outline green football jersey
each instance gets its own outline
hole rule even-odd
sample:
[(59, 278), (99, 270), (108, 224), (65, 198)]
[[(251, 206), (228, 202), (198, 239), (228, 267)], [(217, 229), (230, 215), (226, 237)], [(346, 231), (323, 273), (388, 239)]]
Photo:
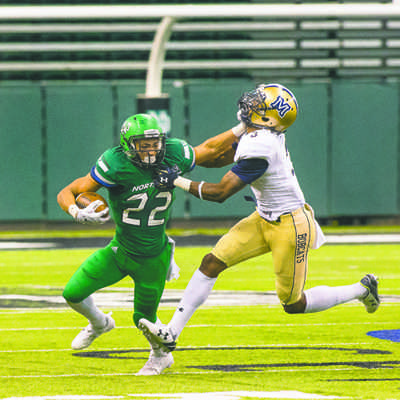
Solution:
[[(128, 253), (137, 256), (156, 256), (162, 251), (167, 241), (165, 230), (170, 214), (170, 209), (175, 197), (174, 190), (158, 189), (153, 185), (153, 170), (139, 168), (129, 161), (121, 146), (117, 146), (106, 151), (98, 158), (96, 165), (92, 168), (91, 177), (108, 189), (109, 204), (113, 218), (116, 224), (116, 238)], [(194, 167), (195, 160), (194, 149), (183, 140), (171, 138), (166, 140), (166, 151), (163, 164), (169, 166), (177, 165), (183, 174), (189, 171)]]

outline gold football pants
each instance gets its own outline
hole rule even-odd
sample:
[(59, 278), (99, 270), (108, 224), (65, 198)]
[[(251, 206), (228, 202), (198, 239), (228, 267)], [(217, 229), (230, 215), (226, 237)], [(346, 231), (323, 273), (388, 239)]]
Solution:
[(307, 271), (308, 252), (315, 239), (315, 224), (311, 210), (306, 206), (281, 216), (278, 221), (270, 222), (265, 220), (256, 212), (238, 222), (229, 232), (220, 239), (211, 253), (229, 267), (253, 257), (272, 252), (274, 271), (276, 278), (275, 284), (278, 297), (283, 305), (288, 305), (297, 302), (301, 297), (305, 283)]

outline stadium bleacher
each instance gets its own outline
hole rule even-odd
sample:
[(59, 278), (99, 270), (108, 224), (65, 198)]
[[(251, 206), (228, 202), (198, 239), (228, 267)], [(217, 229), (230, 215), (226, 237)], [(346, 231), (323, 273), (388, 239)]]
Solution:
[[(168, 44), (164, 66), (164, 77), (168, 79), (198, 78), (245, 77), (257, 79), (260, 72), (273, 78), (288, 77), (298, 78), (339, 77), (397, 77), (400, 64), (400, 18), (380, 18), (372, 16), (367, 18), (328, 18), (324, 17), (304, 19), (283, 18), (197, 19), (176, 21)], [(84, 79), (141, 79), (145, 77), (149, 55), (159, 19), (114, 20), (64, 20), (0, 21), (0, 76), (1, 80)], [(59, 1), (51, 1), (51, 5), (88, 5), (97, 4), (97, 1)], [(1, 0), (0, 5), (21, 5), (27, 2), (16, 0), (12, 2)], [(101, 4), (133, 4), (128, 1), (109, 1)], [(47, 1), (33, 0), (28, 5), (47, 5)], [(192, 2), (187, 1), (179, 3), (215, 3), (210, 1)], [(162, 2), (152, 0), (145, 4), (162, 4)], [(316, 3), (315, 0), (302, 3)]]

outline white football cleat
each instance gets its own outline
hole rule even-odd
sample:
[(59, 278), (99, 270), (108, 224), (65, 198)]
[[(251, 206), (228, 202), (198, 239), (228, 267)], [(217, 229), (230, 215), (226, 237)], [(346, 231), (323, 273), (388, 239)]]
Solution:
[(72, 342), (71, 346), (73, 350), (80, 350), (86, 348), (90, 346), (94, 340), (102, 334), (110, 331), (115, 328), (115, 322), (111, 316), (112, 312), (108, 313), (110, 314), (105, 315), (106, 319), (106, 323), (104, 327), (99, 329), (94, 328), (91, 323), (86, 327), (82, 329), (82, 331), (76, 336)]
[(157, 344), (162, 349), (166, 352), (170, 352), (176, 349), (176, 339), (170, 329), (167, 325), (153, 323), (144, 318), (139, 320), (139, 328), (152, 345), (153, 349), (154, 348), (153, 344)]
[(159, 349), (155, 351), (151, 349), (150, 355), (148, 360), (142, 368), (136, 375), (141, 376), (160, 375), (165, 369), (171, 367), (174, 362), (173, 357), (171, 353), (167, 353)]
[(380, 304), (380, 299), (378, 293), (378, 278), (371, 274), (367, 274), (362, 278), (360, 282), (363, 287), (367, 289), (367, 294), (362, 298), (360, 300), (365, 306), (367, 313), (374, 313), (378, 308)]

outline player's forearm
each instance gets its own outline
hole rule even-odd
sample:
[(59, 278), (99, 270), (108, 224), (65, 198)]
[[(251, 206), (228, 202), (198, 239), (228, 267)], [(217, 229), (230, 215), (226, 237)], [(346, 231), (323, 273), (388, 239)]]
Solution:
[[(223, 198), (221, 191), (218, 188), (218, 184), (214, 184), (203, 182), (205, 181), (197, 182), (180, 176), (174, 180), (174, 185), (180, 188), (198, 198), (205, 200), (217, 202), (221, 202), (227, 198)], [(203, 189), (206, 185), (208, 189)]]
[(233, 135), (231, 130), (229, 130), (216, 136), (208, 139), (202, 144), (208, 151), (212, 152), (217, 155), (223, 154), (226, 150), (230, 149), (232, 145), (236, 140), (237, 138)]
[(85, 191), (90, 191), (85, 189), (86, 186), (82, 184), (86, 179), (86, 177), (82, 178), (79, 178), (72, 182), (60, 191), (57, 196), (57, 201), (59, 205), (66, 213), (70, 213), (69, 209), (71, 206), (76, 204), (75, 199), (77, 195)]
[(70, 206), (76, 205), (75, 199), (80, 193), (87, 192), (95, 192), (102, 186), (99, 184), (90, 177), (90, 174), (85, 176), (77, 179), (71, 183), (59, 192), (57, 196), (57, 201), (60, 206), (66, 213), (71, 214)]
[(209, 183), (205, 182), (198, 182), (192, 181), (190, 186), (189, 193), (200, 199), (214, 202), (221, 203), (225, 201), (229, 196), (228, 194), (224, 193), (221, 189), (218, 184)]
[(225, 153), (232, 148), (232, 144), (235, 142), (236, 138), (230, 131), (228, 131), (207, 140), (200, 145), (195, 148), (196, 158), (196, 164), (203, 166), (211, 165), (220, 157)]
[(246, 130), (246, 126), (242, 123), (241, 123), (231, 129), (207, 140), (195, 148), (196, 160), (196, 164), (207, 167), (217, 167), (231, 163), (233, 161), (232, 154), (232, 145)]
[(233, 163), (235, 151), (232, 147), (229, 149), (223, 154), (211, 160), (208, 160), (201, 163), (201, 166), (207, 168), (219, 168)]
[(232, 172), (228, 171), (226, 175), (221, 180), (219, 183), (210, 183), (202, 181), (200, 182), (192, 181), (186, 178), (179, 177), (174, 180), (174, 185), (188, 192), (199, 199), (221, 203), (246, 186), (246, 184)]
[(66, 212), (67, 213), (69, 213), (69, 210), (70, 206), (75, 204), (75, 196), (73, 192), (67, 187), (66, 187), (58, 193), (57, 197), (57, 201), (62, 210)]

